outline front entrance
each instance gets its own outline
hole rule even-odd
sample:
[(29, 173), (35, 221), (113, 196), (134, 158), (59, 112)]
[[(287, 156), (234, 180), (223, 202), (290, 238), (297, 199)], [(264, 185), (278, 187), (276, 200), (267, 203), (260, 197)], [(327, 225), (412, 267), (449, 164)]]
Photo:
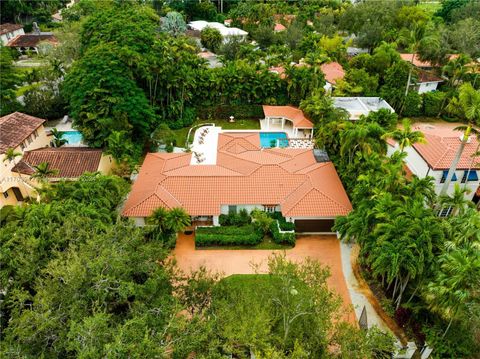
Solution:
[(332, 228), (334, 224), (334, 219), (300, 219), (295, 221), (295, 231), (299, 233), (331, 233), (333, 232)]

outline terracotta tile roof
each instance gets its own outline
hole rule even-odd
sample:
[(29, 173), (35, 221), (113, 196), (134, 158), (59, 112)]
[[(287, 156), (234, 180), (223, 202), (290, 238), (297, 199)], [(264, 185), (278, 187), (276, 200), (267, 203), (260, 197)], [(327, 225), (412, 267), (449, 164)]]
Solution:
[(44, 35), (28, 34), (23, 35), (19, 35), (14, 38), (8, 42), (7, 46), (12, 47), (36, 47), (39, 43), (44, 41), (56, 44), (58, 41), (54, 35)]
[(19, 30), (23, 28), (23, 26), (22, 24), (18, 24), (6, 23), (4, 24), (0, 24), (0, 35), (2, 35), (13, 32), (14, 31)]
[(275, 32), (279, 32), (287, 30), (286, 29), (286, 28), (283, 24), (279, 23), (275, 23), (274, 30)]
[(59, 172), (50, 178), (75, 178), (79, 177), (86, 172), (97, 172), (102, 155), (102, 150), (82, 147), (61, 147), (59, 148), (44, 148), (25, 152), (21, 160), (11, 171), (29, 175), (34, 173), (33, 166), (36, 166), (43, 162), (49, 162), (49, 168)]
[(326, 81), (334, 85), (335, 85), (337, 80), (342, 79), (344, 78), (345, 74), (345, 72), (342, 66), (342, 65), (337, 62), (332, 62), (324, 64), (321, 65), (321, 69), (325, 76)]
[[(400, 54), (400, 57), (405, 61), (409, 62), (418, 67), (428, 67), (426, 68), (434, 67), (438, 67), (437, 65), (433, 65), (431, 62), (427, 61), (422, 61), (417, 54), (415, 54), (412, 62), (412, 53), (403, 53), (405, 54)], [(456, 54), (451, 54), (453, 55), (449, 55), (449, 60), (451, 60), (456, 58), (459, 56)]]
[(28, 137), (45, 122), (45, 120), (18, 112), (16, 112), (0, 118), (0, 153), (4, 153), (9, 148), (15, 148), (18, 146)]
[(303, 128), (313, 128), (313, 124), (310, 120), (306, 118), (303, 112), (299, 109), (292, 106), (271, 106), (263, 105), (263, 110), (266, 117), (283, 117), (287, 118), (293, 122), (294, 127)]
[[(284, 215), (296, 217), (333, 217), (347, 214), (351, 209), (351, 204), (332, 163), (328, 162), (318, 163), (313, 155), (313, 151), (304, 149), (260, 149), (258, 133), (227, 133), (219, 134), (217, 160), (216, 165), (191, 165), (184, 158), (190, 158), (191, 154), (152, 153), (147, 155), (124, 208), (123, 215), (129, 217), (147, 217), (158, 207), (183, 207), (191, 215), (220, 215), (221, 205), (262, 204), (279, 204)], [(240, 152), (230, 150), (234, 143), (251, 144), (250, 148)], [(182, 163), (172, 170), (165, 170), (167, 162)], [(253, 143), (258, 143), (256, 148)]]
[(435, 82), (443, 82), (443, 79), (435, 75), (434, 73), (426, 71), (419, 71), (418, 76), (418, 83)]
[[(454, 131), (454, 128), (465, 124), (457, 123), (435, 122), (437, 123), (414, 123), (411, 127), (415, 130), (423, 132), (425, 137), (426, 143), (422, 144), (418, 142), (412, 146), (433, 170), (447, 170), (451, 165), (461, 142), (462, 131)], [(471, 135), (469, 143), (466, 144), (463, 152), (457, 167), (460, 170), (469, 168), (472, 162), (472, 154), (476, 152), (477, 147), (479, 143), (475, 136)], [(479, 161), (476, 161), (475, 169), (480, 169)], [(388, 143), (395, 146), (395, 141), (389, 139)]]
[(278, 74), (281, 79), (282, 79), (286, 78), (285, 69), (283, 66), (273, 66), (269, 68), (269, 70), (270, 72)]

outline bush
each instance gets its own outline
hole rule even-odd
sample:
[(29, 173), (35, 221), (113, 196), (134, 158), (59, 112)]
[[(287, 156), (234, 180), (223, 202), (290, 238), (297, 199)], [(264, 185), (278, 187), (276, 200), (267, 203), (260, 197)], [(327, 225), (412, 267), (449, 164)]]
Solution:
[(227, 215), (223, 214), (219, 216), (219, 222), (221, 226), (242, 226), (247, 225), (251, 223), (251, 218), (247, 211), (248, 210), (243, 209), (241, 210), (240, 210), (238, 214), (236, 213), (231, 213)]
[(196, 111), (195, 109), (190, 107), (186, 107), (183, 112), (183, 114), (182, 118), (180, 118), (174, 121), (169, 121), (168, 124), (169, 128), (173, 130), (191, 126), (196, 116)]
[(442, 104), (446, 96), (444, 92), (438, 91), (434, 91), (432, 92), (428, 92), (423, 95), (423, 111), (425, 116), (432, 117), (437, 117), (441, 110)]
[(195, 242), (197, 247), (214, 246), (253, 245), (259, 244), (263, 238), (263, 233), (257, 230), (251, 225), (239, 227), (201, 227), (196, 230)]
[(272, 214), (272, 218), (276, 219), (278, 222), (281, 230), (284, 231), (292, 231), (296, 228), (295, 227), (294, 223), (290, 222), (287, 222), (280, 212), (275, 212)]
[(201, 42), (202, 46), (213, 52), (217, 52), (221, 44), (222, 44), (223, 38), (221, 34), (218, 29), (209, 27), (205, 27), (201, 32)]
[(283, 244), (290, 245), (294, 246), (296, 241), (296, 237), (294, 232), (286, 233), (280, 233), (277, 223), (277, 221), (273, 221), (270, 226), (270, 231), (274, 242), (278, 244)]
[(197, 110), (198, 117), (202, 119), (206, 119), (210, 118), (215, 119), (227, 119), (233, 115), (237, 119), (245, 119), (252, 118), (259, 119), (264, 117), (263, 109), (261, 105), (219, 105), (221, 106), (198, 107)]
[(422, 99), (420, 95), (416, 92), (415, 91), (410, 91), (405, 99), (404, 109), (402, 114), (405, 116), (412, 117), (420, 116), (422, 111)]

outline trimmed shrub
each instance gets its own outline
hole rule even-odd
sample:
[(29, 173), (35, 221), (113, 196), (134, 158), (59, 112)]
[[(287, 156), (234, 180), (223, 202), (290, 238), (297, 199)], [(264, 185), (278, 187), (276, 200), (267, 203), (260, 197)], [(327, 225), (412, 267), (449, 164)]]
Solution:
[(420, 116), (421, 115), (422, 105), (422, 99), (420, 95), (415, 91), (410, 91), (405, 99), (404, 109), (402, 114), (405, 116), (412, 117)]
[(278, 228), (277, 221), (274, 221), (270, 226), (270, 231), (274, 242), (278, 244), (283, 244), (290, 245), (294, 246), (296, 241), (296, 236), (294, 232), (286, 233), (280, 233), (279, 229)]
[(197, 247), (214, 246), (250, 245), (252, 246), (261, 243), (264, 234), (257, 230), (251, 225), (246, 226), (238, 227), (203, 227), (197, 228), (196, 233), (195, 242)]
[(444, 92), (438, 91), (434, 91), (432, 92), (428, 92), (423, 94), (423, 107), (424, 115), (430, 117), (436, 117), (440, 113), (442, 105), (446, 95)]
[(231, 213), (227, 215), (222, 214), (219, 218), (219, 222), (221, 226), (242, 226), (247, 225), (251, 223), (251, 218), (247, 210), (243, 209), (241, 210), (240, 210), (238, 214), (236, 213)]
[(250, 119), (248, 118), (260, 119), (264, 117), (262, 105), (256, 105), (250, 104), (248, 105), (224, 105), (216, 106), (200, 107), (196, 108), (198, 117), (205, 120), (209, 118), (216, 119), (227, 119), (233, 115), (237, 119)]

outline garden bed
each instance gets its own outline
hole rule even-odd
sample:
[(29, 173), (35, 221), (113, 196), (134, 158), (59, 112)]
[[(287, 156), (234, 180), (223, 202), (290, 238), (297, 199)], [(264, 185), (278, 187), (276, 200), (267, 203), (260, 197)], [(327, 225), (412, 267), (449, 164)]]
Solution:
[(196, 229), (195, 243), (196, 247), (222, 246), (220, 247), (229, 246), (254, 246), (260, 244), (263, 239), (263, 234), (251, 225), (246, 225), (237, 227), (233, 226), (205, 227), (200, 227)]

